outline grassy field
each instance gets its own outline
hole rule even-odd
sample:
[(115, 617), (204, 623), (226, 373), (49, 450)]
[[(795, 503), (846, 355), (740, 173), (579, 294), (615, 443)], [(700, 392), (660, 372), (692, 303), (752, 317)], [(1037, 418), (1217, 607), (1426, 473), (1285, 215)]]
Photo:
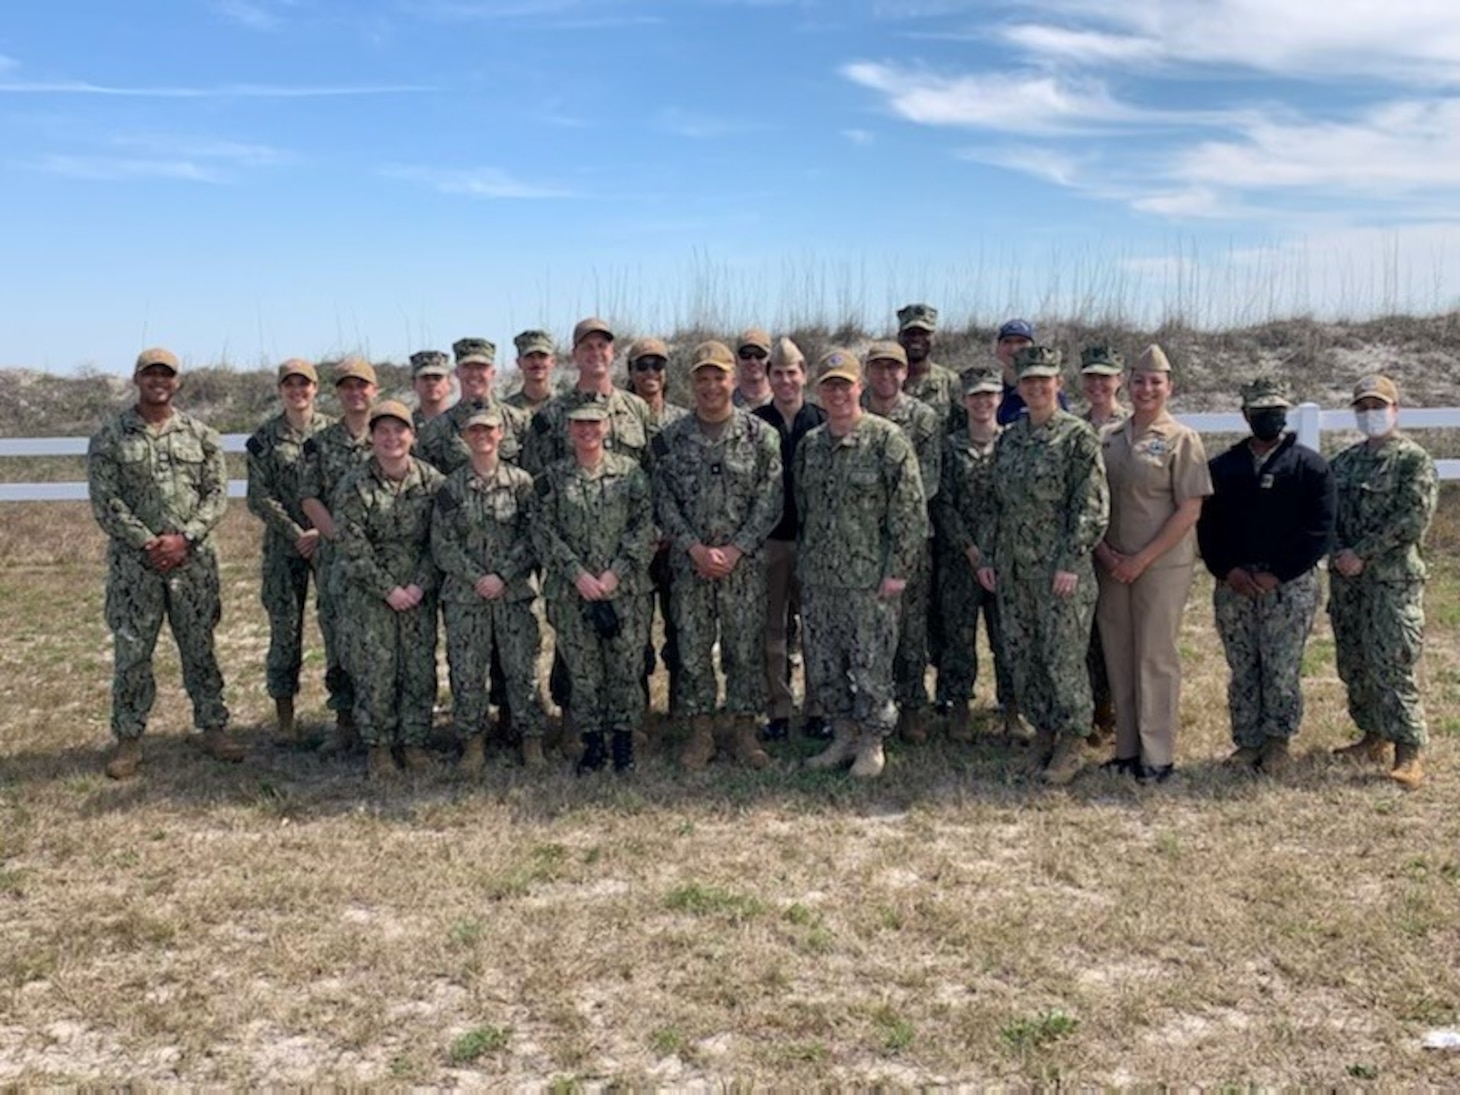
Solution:
[[(721, 1087), (953, 1083), (1354, 1087), (1460, 1084), (1460, 1054), (1420, 1048), (1426, 1030), (1460, 1026), (1460, 750), (1460, 494), (1449, 491), (1432, 539), (1426, 689), (1431, 721), (1430, 785), (1413, 795), (1326, 757), (1350, 736), (1325, 620), (1310, 645), (1307, 718), (1293, 775), (1279, 782), (1227, 773), (1226, 670), (1210, 624), (1209, 583), (1198, 584), (1182, 636), (1187, 674), (1177, 780), (1149, 790), (1091, 771), (1065, 791), (1027, 781), (1021, 756), (993, 744), (896, 749), (883, 779), (869, 786), (795, 768), (808, 743), (783, 746), (777, 768), (754, 774), (719, 765), (687, 777), (658, 752), (631, 777), (528, 776), (498, 755), (480, 783), (439, 776), (384, 789), (365, 783), (360, 762), (333, 763), (268, 745), (261, 665), (268, 631), (257, 598), (257, 524), (235, 504), (221, 533), (227, 601), (219, 639), (236, 726), (253, 750), (243, 766), (219, 767), (185, 745), (188, 716), (169, 639), (159, 647), (160, 689), (143, 779), (111, 785), (99, 771), (107, 736), (110, 642), (102, 621), (102, 540), (83, 505), (6, 505), (0, 552), (0, 698), (0, 1083), (310, 1084), (315, 1083)], [(323, 724), (320, 645), (311, 634), (304, 711)]]

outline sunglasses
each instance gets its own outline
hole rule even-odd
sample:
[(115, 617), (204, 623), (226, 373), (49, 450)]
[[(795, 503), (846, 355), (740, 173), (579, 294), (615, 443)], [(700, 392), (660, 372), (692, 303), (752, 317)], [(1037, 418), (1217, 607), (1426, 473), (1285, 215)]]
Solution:
[(646, 371), (661, 372), (666, 369), (667, 363), (664, 359), (656, 357), (647, 357), (636, 360), (631, 367), (636, 371)]
[(742, 360), (765, 360), (768, 356), (766, 351), (754, 348), (742, 349), (738, 351), (737, 356)]

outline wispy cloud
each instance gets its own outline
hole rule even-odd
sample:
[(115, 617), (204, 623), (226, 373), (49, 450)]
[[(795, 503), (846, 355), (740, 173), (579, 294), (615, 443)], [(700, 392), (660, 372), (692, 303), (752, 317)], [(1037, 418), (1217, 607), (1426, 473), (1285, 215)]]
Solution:
[(121, 181), (151, 179), (167, 179), (216, 184), (231, 182), (241, 170), (273, 166), (289, 161), (289, 154), (269, 146), (223, 140), (183, 138), (160, 134), (118, 135), (105, 142), (106, 151), (83, 154), (55, 154), (42, 157), (30, 165), (34, 170), (76, 179), (95, 181)]
[(253, 0), (214, 0), (213, 7), (223, 18), (249, 29), (268, 32), (278, 29), (283, 20), (278, 13)]
[(657, 118), (658, 128), (677, 136), (698, 140), (713, 140), (762, 130), (767, 127), (762, 123), (730, 118), (723, 118), (700, 114), (676, 107), (671, 107), (661, 111)]
[(521, 180), (501, 169), (493, 167), (457, 169), (441, 169), (404, 165), (385, 165), (378, 170), (379, 175), (426, 186), (441, 193), (483, 199), (553, 199), (574, 197), (573, 192), (564, 188)]
[(875, 137), (873, 133), (865, 129), (855, 128), (849, 128), (841, 131), (842, 136), (854, 145), (865, 146), (874, 143)]
[(142, 158), (99, 156), (52, 155), (43, 157), (32, 164), (34, 170), (80, 180), (111, 182), (151, 179), (167, 179), (208, 183), (225, 182), (224, 173), (212, 167), (189, 160), (166, 160), (154, 157)]

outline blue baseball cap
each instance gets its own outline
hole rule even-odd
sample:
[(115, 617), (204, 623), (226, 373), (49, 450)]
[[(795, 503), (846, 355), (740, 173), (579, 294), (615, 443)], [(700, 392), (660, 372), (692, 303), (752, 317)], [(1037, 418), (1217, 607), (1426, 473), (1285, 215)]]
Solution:
[(1007, 320), (999, 329), (997, 337), (998, 342), (1010, 337), (1021, 337), (1034, 341), (1036, 337), (1034, 326), (1027, 320), (1020, 318)]

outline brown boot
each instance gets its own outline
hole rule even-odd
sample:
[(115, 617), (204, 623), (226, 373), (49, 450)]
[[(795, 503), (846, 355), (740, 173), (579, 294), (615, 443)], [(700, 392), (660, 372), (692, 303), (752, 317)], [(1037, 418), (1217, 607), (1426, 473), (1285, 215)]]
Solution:
[(1360, 763), (1383, 764), (1387, 742), (1379, 734), (1367, 730), (1361, 739), (1346, 746), (1333, 750), (1333, 756), (1343, 760)]
[(970, 713), (967, 703), (954, 705), (949, 714), (947, 722), (949, 740), (956, 743), (965, 744), (971, 743), (975, 740)]
[(1017, 705), (1013, 703), (1007, 703), (1002, 710), (1002, 733), (1007, 740), (1012, 743), (1027, 743), (1035, 739), (1020, 715)]
[(1422, 749), (1419, 745), (1407, 743), (1395, 743), (1395, 763), (1388, 776), (1407, 790), (1417, 789), (1423, 784), (1424, 776), (1420, 760)]
[(426, 748), (418, 745), (409, 745), (402, 748), (401, 753), (402, 767), (407, 771), (419, 773), (425, 773), (434, 770), (437, 766), (435, 759)]
[(1248, 771), (1255, 770), (1263, 756), (1263, 748), (1255, 746), (1241, 746), (1236, 749), (1223, 761), (1223, 765), (1230, 769)]
[(395, 779), (399, 772), (389, 746), (382, 745), (374, 745), (369, 748), (367, 763), (367, 777), (374, 781), (383, 781)]
[(1041, 728), (1035, 732), (1030, 745), (1029, 764), (1032, 771), (1041, 772), (1050, 765), (1058, 744), (1054, 732)]
[(486, 764), (485, 755), (485, 742), (483, 734), (475, 734), (466, 739), (461, 757), (458, 766), (459, 771), (464, 775), (474, 777), (479, 776), (484, 772)]
[(241, 762), (247, 756), (247, 749), (242, 743), (231, 737), (221, 727), (203, 731), (200, 747), (205, 754), (216, 760), (231, 763)]
[(347, 756), (355, 752), (361, 746), (358, 730), (352, 711), (339, 711), (336, 715), (336, 722), (333, 736), (322, 744), (318, 754), (324, 757)]
[(899, 712), (897, 724), (897, 733), (904, 742), (911, 744), (925, 744), (928, 739), (927, 729), (921, 711), (914, 709), (904, 709)]
[(1091, 732), (1086, 740), (1089, 745), (1097, 748), (1108, 744), (1114, 739), (1116, 727), (1115, 712), (1112, 701), (1106, 700), (1095, 708)]
[(714, 718), (709, 715), (696, 715), (691, 718), (691, 735), (680, 755), (680, 765), (688, 771), (702, 770), (716, 754), (716, 746), (714, 732)]
[(126, 738), (118, 741), (112, 754), (105, 765), (104, 770), (107, 777), (114, 780), (127, 780), (137, 776), (141, 761), (140, 738)]
[(1083, 766), (1082, 740), (1069, 734), (1059, 736), (1051, 757), (1041, 776), (1043, 782), (1052, 786), (1066, 786), (1073, 782)]
[(535, 736), (522, 738), (521, 749), (521, 757), (524, 768), (531, 769), (542, 769), (546, 764), (542, 738)]
[(771, 758), (761, 747), (757, 739), (757, 720), (752, 716), (736, 716), (731, 723), (732, 736), (731, 743), (735, 759), (745, 765), (755, 769), (763, 769), (771, 764)]
[(859, 743), (857, 734), (851, 726), (841, 719), (833, 722), (833, 737), (831, 743), (820, 753), (814, 755), (805, 761), (805, 765), (808, 769), (821, 770), (843, 767), (854, 761), (858, 755)]
[(852, 777), (862, 779), (874, 779), (881, 775), (885, 766), (885, 758), (882, 735), (875, 732), (864, 732), (856, 739), (856, 755), (849, 771)]
[(1292, 765), (1288, 739), (1268, 737), (1262, 747), (1258, 766), (1264, 774), (1275, 777), (1285, 774)]
[(294, 698), (290, 696), (275, 697), (276, 725), (272, 739), (275, 744), (283, 746), (291, 746), (299, 744), (299, 733), (295, 718)]

